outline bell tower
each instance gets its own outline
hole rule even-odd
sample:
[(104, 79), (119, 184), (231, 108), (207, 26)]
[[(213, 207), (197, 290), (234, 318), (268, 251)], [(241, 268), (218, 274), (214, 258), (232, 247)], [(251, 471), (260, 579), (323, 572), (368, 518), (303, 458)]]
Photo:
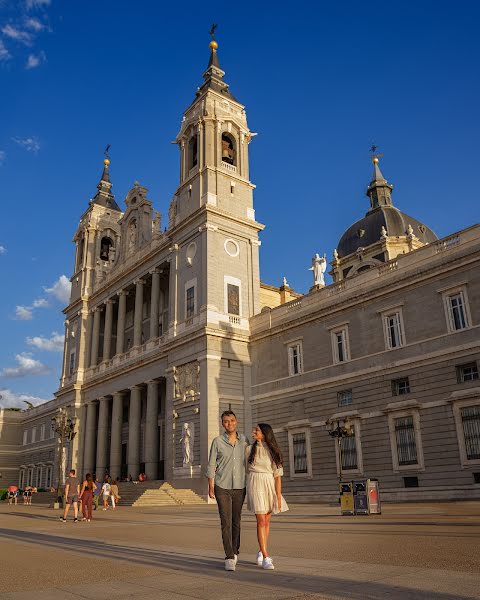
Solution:
[(184, 114), (180, 130), (175, 141), (180, 150), (180, 183), (174, 197), (170, 211), (173, 224), (177, 224), (204, 205), (216, 207), (238, 217), (254, 220), (253, 199), (252, 193), (255, 186), (249, 181), (249, 167), (248, 146), (255, 134), (249, 130), (244, 106), (234, 97), (224, 79), (225, 72), (220, 68), (217, 50), (219, 45), (213, 38), (210, 44), (210, 58), (207, 68), (203, 74), (204, 83), (197, 90), (195, 99)]

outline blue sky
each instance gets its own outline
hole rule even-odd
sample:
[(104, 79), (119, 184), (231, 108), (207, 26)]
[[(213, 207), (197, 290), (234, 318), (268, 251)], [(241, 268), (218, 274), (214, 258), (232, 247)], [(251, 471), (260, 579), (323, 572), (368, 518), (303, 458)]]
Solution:
[(384, 154), (380, 168), (394, 187), (394, 204), (427, 224), (441, 237), (478, 222), (479, 191), (475, 178), (479, 166), (480, 46), (478, 32), (480, 9), (478, 2), (333, 2), (259, 3), (247, 0), (231, 11), (228, 4), (161, 3), (154, 0), (83, 2), (72, 0), (0, 0), (0, 173), (3, 215), (0, 221), (0, 390), (3, 405), (17, 405), (27, 396), (35, 402), (53, 397), (60, 375), (66, 279), (72, 272), (74, 247), (71, 240), (80, 217), (94, 193), (101, 171), (104, 146), (110, 142), (113, 190), (120, 204), (135, 180), (149, 188), (149, 196), (165, 216), (178, 182), (178, 149), (171, 144), (179, 128), (183, 110), (190, 104), (208, 61), (209, 24), (218, 23), (219, 59), (233, 94), (246, 105), (250, 128), (259, 134), (250, 147), (257, 219), (268, 226), (262, 235), (261, 276), (268, 283), (279, 285), (283, 275), (297, 291), (306, 291), (311, 283), (310, 260), (315, 252), (331, 254), (345, 228), (364, 214), (369, 204), (364, 192), (372, 174), (368, 150), (373, 140)]

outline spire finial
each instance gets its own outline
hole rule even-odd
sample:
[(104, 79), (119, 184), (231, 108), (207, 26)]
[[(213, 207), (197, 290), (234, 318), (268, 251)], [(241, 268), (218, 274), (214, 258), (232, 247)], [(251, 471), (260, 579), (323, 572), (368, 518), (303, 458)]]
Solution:
[(215, 39), (215, 32), (218, 26), (217, 24), (212, 24), (209, 33), (211, 35), (212, 39), (209, 45), (211, 50), (216, 51), (218, 47), (218, 44)]
[(112, 145), (108, 144), (107, 145), (104, 151), (104, 164), (107, 169), (110, 164), (110, 159), (109, 150), (111, 146)]
[(378, 164), (379, 160), (379, 158), (383, 157), (383, 154), (379, 153), (377, 153), (378, 147), (378, 146), (373, 143), (372, 144), (370, 150), (372, 163), (375, 164), (373, 165)]

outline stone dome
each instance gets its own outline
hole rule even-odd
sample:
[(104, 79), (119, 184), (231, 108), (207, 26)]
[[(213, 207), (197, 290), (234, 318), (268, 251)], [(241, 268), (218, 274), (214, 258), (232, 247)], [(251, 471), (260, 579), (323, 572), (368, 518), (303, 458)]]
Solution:
[(388, 237), (408, 236), (411, 226), (413, 235), (425, 245), (438, 239), (434, 232), (424, 224), (393, 206), (392, 197), (393, 186), (387, 182), (380, 170), (377, 155), (372, 160), (374, 167), (373, 176), (366, 193), (370, 200), (370, 209), (364, 217), (349, 227), (341, 237), (337, 247), (338, 258), (342, 258), (353, 253), (359, 248), (365, 248), (379, 241), (382, 236), (382, 228), (384, 228)]
[(426, 244), (436, 241), (438, 239), (434, 232), (427, 226), (393, 206), (380, 206), (366, 213), (365, 217), (357, 221), (346, 230), (341, 237), (337, 247), (338, 256), (342, 258), (354, 252), (361, 247), (366, 247), (372, 245), (380, 240), (382, 227), (385, 227), (388, 237), (404, 236), (408, 234), (408, 225), (412, 227), (414, 235), (422, 242)]

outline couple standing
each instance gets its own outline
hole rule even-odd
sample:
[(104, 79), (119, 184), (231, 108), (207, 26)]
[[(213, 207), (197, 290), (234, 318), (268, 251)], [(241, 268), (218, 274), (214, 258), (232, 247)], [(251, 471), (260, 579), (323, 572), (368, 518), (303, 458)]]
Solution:
[(212, 441), (207, 472), (210, 498), (216, 499), (221, 522), (222, 537), (225, 554), (225, 571), (235, 571), (240, 545), (240, 534), (241, 514), (245, 496), (247, 496), (247, 508), (256, 514), (259, 549), (255, 563), (267, 570), (275, 569), (267, 548), (271, 515), (286, 511), (288, 507), (281, 493), (281, 476), (283, 475), (282, 456), (271, 426), (262, 422), (252, 430), (253, 442), (250, 446), (245, 436), (237, 432), (237, 419), (233, 411), (229, 410), (222, 413), (221, 418), (225, 432)]

